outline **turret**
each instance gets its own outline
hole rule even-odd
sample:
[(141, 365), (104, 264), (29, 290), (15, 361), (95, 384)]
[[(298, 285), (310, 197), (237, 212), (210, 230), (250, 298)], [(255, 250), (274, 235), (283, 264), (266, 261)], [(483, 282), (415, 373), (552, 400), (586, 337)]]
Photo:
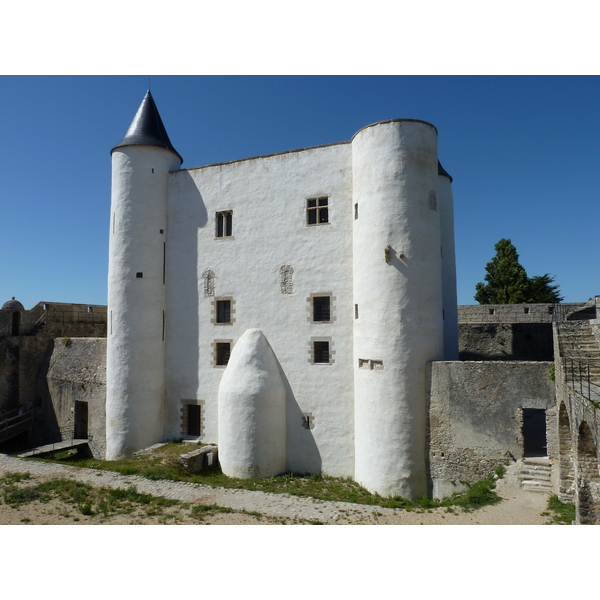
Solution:
[(109, 249), (106, 431), (107, 442), (106, 459), (113, 460), (129, 456), (135, 451), (163, 440), (164, 380), (166, 308), (167, 197), (168, 173), (181, 167), (182, 158), (172, 146), (150, 92), (148, 91), (122, 141), (112, 149), (112, 182)]
[(459, 359), (457, 290), (456, 279), (456, 270), (453, 199), (451, 184), (453, 179), (444, 169), (438, 160), (438, 201), (440, 218), (442, 256), (442, 281), (444, 328), (444, 360), (451, 361)]
[(384, 495), (398, 495), (408, 498), (418, 498), (427, 493), (426, 464), (426, 366), (428, 361), (441, 359), (443, 354), (442, 277), (438, 193), (437, 130), (426, 122), (410, 120), (393, 120), (372, 125), (359, 131), (352, 140), (354, 223), (353, 237), (355, 318), (354, 323), (355, 443), (355, 479), (369, 490)]

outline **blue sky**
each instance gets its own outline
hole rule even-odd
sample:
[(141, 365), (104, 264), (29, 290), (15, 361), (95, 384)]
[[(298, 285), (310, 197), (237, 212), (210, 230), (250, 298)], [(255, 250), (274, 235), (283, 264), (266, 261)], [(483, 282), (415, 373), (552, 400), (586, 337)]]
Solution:
[[(554, 274), (566, 301), (584, 301), (600, 292), (594, 253), (599, 213), (597, 167), (600, 156), (600, 77), (588, 76), (150, 76), (151, 89), (173, 145), (184, 158), (183, 168), (346, 140), (364, 126), (388, 118), (417, 118), (433, 123), (439, 131), (439, 154), (443, 167), (453, 176), (458, 294), (458, 304), (473, 304), (474, 284), (483, 280), (485, 264), (492, 258), (497, 240), (511, 238), (529, 275)], [(110, 149), (121, 140), (148, 87), (148, 76), (1, 76), (0, 81), (0, 188), (5, 202), (1, 248), (3, 259), (0, 302), (16, 297), (28, 308), (41, 301), (106, 304), (108, 221), (110, 201)]]

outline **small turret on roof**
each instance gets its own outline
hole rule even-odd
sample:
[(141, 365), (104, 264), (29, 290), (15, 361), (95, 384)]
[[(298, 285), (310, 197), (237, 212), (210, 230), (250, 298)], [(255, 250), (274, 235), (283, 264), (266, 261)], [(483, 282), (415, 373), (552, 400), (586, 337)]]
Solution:
[(158, 111), (150, 90), (148, 90), (123, 139), (111, 150), (111, 154), (116, 149), (120, 147), (136, 145), (159, 147), (172, 151), (177, 155), (182, 163), (183, 159), (175, 149), (171, 143)]

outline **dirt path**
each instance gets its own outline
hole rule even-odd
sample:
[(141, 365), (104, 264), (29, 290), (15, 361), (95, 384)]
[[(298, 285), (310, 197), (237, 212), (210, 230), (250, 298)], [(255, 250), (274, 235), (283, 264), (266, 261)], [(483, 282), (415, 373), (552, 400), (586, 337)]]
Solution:
[(172, 507), (151, 515), (142, 508), (130, 514), (105, 517), (81, 514), (73, 505), (54, 500), (43, 503), (36, 501), (21, 504), (18, 508), (12, 508), (5, 503), (0, 504), (0, 524), (248, 524), (348, 524), (469, 525), (473, 524), (490, 525), (535, 525), (548, 523), (549, 517), (542, 515), (547, 505), (547, 495), (522, 490), (517, 479), (520, 462), (511, 465), (503, 479), (498, 482), (497, 491), (503, 499), (501, 503), (470, 512), (455, 508), (417, 509), (411, 511), (337, 502), (327, 502), (287, 495), (272, 494), (245, 490), (234, 490), (170, 481), (152, 481), (136, 476), (124, 476), (109, 472), (31, 461), (0, 455), (0, 478), (11, 472), (30, 472), (30, 478), (18, 485), (30, 485), (56, 478), (69, 478), (96, 486), (124, 489), (134, 485), (138, 491), (181, 501), (192, 507), (196, 505), (209, 506), (213, 504), (242, 512), (207, 514), (201, 519), (191, 517), (191, 508)]

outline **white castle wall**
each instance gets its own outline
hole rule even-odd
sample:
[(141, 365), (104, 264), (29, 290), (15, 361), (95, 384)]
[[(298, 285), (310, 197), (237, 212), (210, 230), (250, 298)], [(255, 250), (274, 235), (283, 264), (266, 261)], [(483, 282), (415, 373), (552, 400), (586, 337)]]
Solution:
[(159, 148), (140, 146), (127, 146), (114, 149), (112, 156), (112, 188), (109, 248), (107, 358), (107, 460), (115, 459), (130, 455), (135, 450), (146, 447), (163, 439), (164, 369), (163, 315), (165, 308), (165, 285), (163, 281), (163, 259), (167, 233), (167, 213), (166, 206), (168, 171), (179, 167), (179, 158), (172, 152)]
[(446, 176), (438, 175), (438, 207), (440, 218), (442, 254), (442, 278), (444, 325), (444, 359), (450, 361), (459, 359), (458, 311), (457, 302), (456, 271), (453, 196), (450, 180)]
[[(451, 313), (455, 287), (452, 199), (448, 178), (438, 176), (437, 130), (425, 121), (393, 120), (366, 127), (348, 142), (178, 171), (180, 158), (174, 151), (129, 144), (114, 149), (110, 247), (107, 382), (107, 459), (118, 458), (162, 440), (184, 435), (190, 405), (201, 405), (201, 441), (222, 444), (224, 469), (274, 474), (273, 469), (354, 477), (372, 491), (414, 498), (426, 493), (425, 453), (427, 362), (443, 358), (444, 335), (443, 308)], [(246, 331), (259, 329), (266, 336), (280, 369), (277, 396), (285, 395), (285, 411), (278, 402), (276, 425), (265, 417), (260, 398), (271, 399), (271, 389), (261, 392), (239, 383), (248, 366), (242, 346), (237, 353), (234, 346)], [(312, 225), (307, 223), (307, 199), (327, 197), (329, 222)], [(331, 297), (331, 320), (313, 321), (312, 299), (319, 294)], [(230, 373), (215, 363), (217, 342), (231, 342), (233, 349)], [(231, 211), (234, 225), (231, 236), (216, 236), (216, 214)], [(232, 322), (217, 324), (215, 310), (218, 299), (231, 300)], [(331, 355), (329, 364), (314, 362), (314, 341), (328, 341)], [(271, 439), (286, 447), (264, 454)], [(446, 323), (447, 339), (456, 338), (456, 331)], [(282, 268), (292, 275), (283, 282)], [(206, 287), (207, 272), (214, 277)], [(442, 265), (442, 244), (447, 251)], [(447, 223), (440, 231), (440, 217)]]
[[(353, 476), (354, 460), (352, 347), (353, 308), (352, 291), (352, 228), (353, 224), (351, 146), (345, 143), (171, 173), (168, 210), (169, 242), (167, 261), (167, 335), (166, 378), (167, 397), (165, 418), (167, 438), (181, 436), (181, 406), (187, 399), (203, 403), (205, 418), (204, 442), (218, 442), (217, 393), (224, 367), (213, 367), (213, 341), (220, 339), (237, 341), (248, 328), (261, 328), (284, 370), (287, 388), (287, 468), (299, 472), (324, 472), (341, 476)], [(208, 268), (215, 272), (215, 297), (232, 297), (234, 304), (233, 323), (226, 326), (211, 323), (214, 297), (204, 297), (203, 274)], [(329, 224), (307, 226), (306, 198), (329, 196)], [(332, 322), (311, 322), (310, 294), (332, 293)], [(313, 338), (330, 338), (333, 352), (332, 364), (311, 364), (310, 351)], [(215, 239), (215, 212), (233, 210), (233, 238)], [(280, 269), (284, 264), (293, 267), (293, 293), (281, 294)], [(303, 428), (303, 414), (310, 414), (314, 428)]]
[[(440, 232), (437, 198), (437, 132), (431, 124), (415, 121), (391, 121), (370, 126), (357, 133), (352, 142), (354, 203), (358, 203), (358, 216), (354, 229), (354, 302), (358, 304), (359, 318), (354, 321), (354, 367), (356, 480), (372, 491), (415, 499), (427, 493), (425, 461), (426, 391), (426, 362), (442, 358), (443, 344)], [(383, 250), (389, 246), (387, 260)]]

